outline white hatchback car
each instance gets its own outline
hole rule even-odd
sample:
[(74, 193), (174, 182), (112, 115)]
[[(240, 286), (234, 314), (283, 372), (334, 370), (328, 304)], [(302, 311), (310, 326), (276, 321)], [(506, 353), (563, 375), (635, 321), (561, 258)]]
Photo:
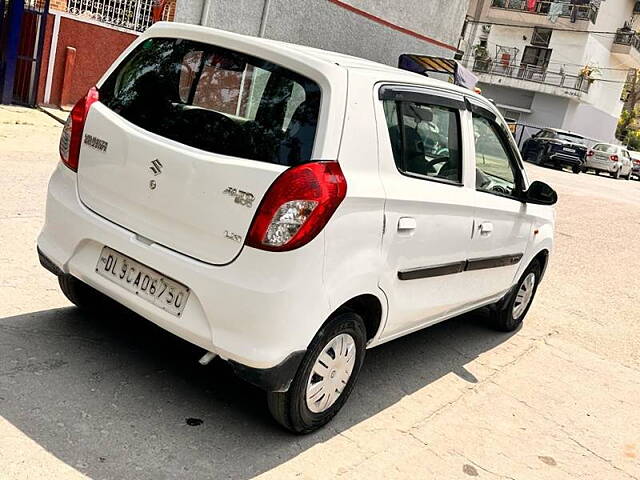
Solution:
[(593, 146), (587, 153), (583, 171), (591, 169), (597, 174), (601, 172), (607, 172), (611, 176), (617, 179), (622, 178), (630, 180), (633, 172), (633, 161), (627, 148), (623, 146), (603, 143), (600, 143)]
[(489, 305), (495, 327), (508, 332), (520, 327), (544, 273), (553, 245), (555, 191), (541, 182), (528, 182), (516, 145), (502, 117), (489, 101), (465, 89), (355, 57), (198, 27), (161, 22), (140, 36), (73, 110), (60, 141), (61, 162), (50, 180), (45, 225), (37, 243), (42, 265), (57, 275), (63, 292), (78, 306), (104, 308), (107, 296), (204, 350), (203, 364), (217, 355), (228, 362), (239, 376), (267, 391), (269, 408), (280, 424), (295, 432), (309, 432), (327, 423), (342, 407), (353, 388), (365, 356), (365, 350), (468, 311)]

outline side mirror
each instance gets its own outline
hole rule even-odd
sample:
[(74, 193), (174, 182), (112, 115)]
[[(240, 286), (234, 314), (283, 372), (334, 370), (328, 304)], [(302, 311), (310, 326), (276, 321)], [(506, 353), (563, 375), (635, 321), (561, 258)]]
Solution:
[(554, 189), (544, 182), (534, 181), (526, 192), (524, 192), (524, 202), (529, 203), (543, 205), (553, 205), (557, 203), (558, 197)]

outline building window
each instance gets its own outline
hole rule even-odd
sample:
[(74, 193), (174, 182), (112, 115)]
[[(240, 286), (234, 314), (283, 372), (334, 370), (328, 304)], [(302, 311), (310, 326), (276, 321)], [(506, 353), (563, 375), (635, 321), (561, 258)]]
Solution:
[(531, 44), (536, 46), (545, 47), (549, 46), (553, 30), (548, 28), (535, 27), (531, 40)]

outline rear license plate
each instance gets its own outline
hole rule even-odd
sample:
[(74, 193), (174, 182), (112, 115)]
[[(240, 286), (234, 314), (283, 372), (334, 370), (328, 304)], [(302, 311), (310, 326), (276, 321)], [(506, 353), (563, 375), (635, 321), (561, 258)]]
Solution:
[(563, 151), (573, 153), (577, 152), (576, 151), (575, 149), (569, 148), (564, 147), (563, 150)]
[(99, 257), (95, 271), (105, 278), (135, 294), (152, 304), (176, 316), (180, 316), (185, 308), (190, 292), (187, 287), (136, 261), (108, 247), (104, 247)]

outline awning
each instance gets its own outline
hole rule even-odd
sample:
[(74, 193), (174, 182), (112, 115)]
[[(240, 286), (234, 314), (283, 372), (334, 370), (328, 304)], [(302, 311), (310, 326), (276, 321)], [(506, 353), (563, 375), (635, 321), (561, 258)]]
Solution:
[(473, 90), (478, 82), (478, 77), (455, 60), (439, 57), (410, 54), (402, 54), (399, 59), (399, 68), (428, 76), (429, 72), (439, 73), (443, 74), (450, 75), (454, 84)]

